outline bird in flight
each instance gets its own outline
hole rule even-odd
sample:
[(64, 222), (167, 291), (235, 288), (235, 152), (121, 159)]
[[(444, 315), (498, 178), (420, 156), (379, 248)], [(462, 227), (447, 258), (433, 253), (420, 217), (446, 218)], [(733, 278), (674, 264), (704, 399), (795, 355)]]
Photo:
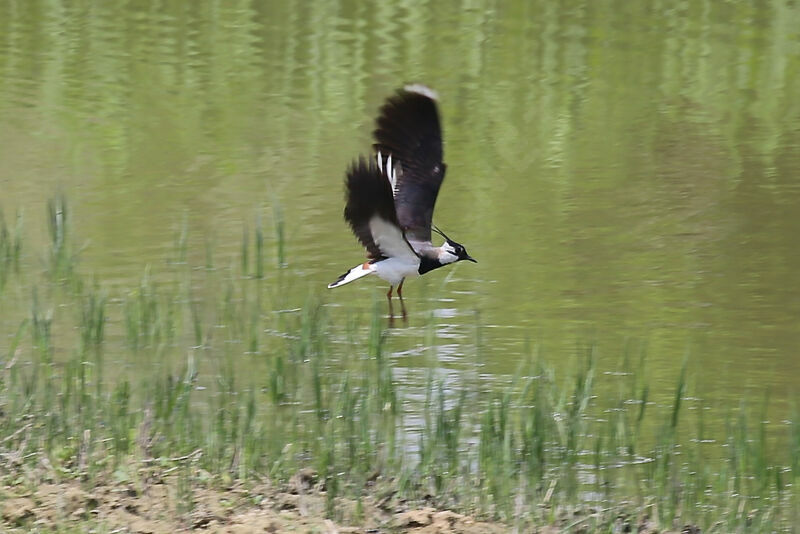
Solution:
[[(404, 279), (417, 277), (437, 268), (463, 260), (476, 262), (462, 245), (450, 239), (432, 223), (434, 207), (446, 170), (443, 160), (442, 136), (435, 92), (426, 86), (415, 84), (406, 86), (388, 99), (380, 109), (373, 135), (375, 152), (371, 158), (358, 157), (348, 169), (345, 180), (346, 202), (344, 217), (355, 235), (366, 249), (367, 261), (350, 269), (327, 287), (335, 288), (374, 273), (391, 284), (388, 292), (389, 314), (392, 318), (392, 291), (396, 286), (404, 319), (407, 315), (402, 296)], [(432, 231), (444, 238), (442, 246), (432, 245)]]

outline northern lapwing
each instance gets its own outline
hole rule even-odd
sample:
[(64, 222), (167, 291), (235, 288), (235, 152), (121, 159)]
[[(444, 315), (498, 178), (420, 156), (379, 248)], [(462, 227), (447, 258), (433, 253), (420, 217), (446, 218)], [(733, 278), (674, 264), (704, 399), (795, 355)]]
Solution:
[[(335, 288), (374, 273), (391, 284), (388, 293), (389, 313), (392, 318), (392, 291), (396, 286), (404, 319), (406, 314), (401, 291), (405, 279), (419, 276), (437, 268), (463, 260), (476, 262), (462, 245), (450, 239), (432, 224), (434, 206), (447, 168), (443, 160), (442, 136), (435, 92), (426, 86), (417, 84), (406, 86), (388, 99), (380, 109), (373, 135), (375, 152), (371, 158), (359, 157), (348, 169), (345, 180), (346, 202), (344, 217), (367, 252), (367, 261), (349, 270), (327, 287)], [(441, 246), (432, 245), (432, 230), (445, 239)]]

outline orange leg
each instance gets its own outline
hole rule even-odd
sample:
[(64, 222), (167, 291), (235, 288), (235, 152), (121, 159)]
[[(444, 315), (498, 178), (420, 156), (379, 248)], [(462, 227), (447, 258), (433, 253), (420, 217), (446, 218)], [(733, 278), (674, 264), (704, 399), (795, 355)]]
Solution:
[(402, 294), (402, 286), (403, 288), (404, 279), (402, 279), (397, 289), (397, 293), (400, 299), (402, 312), (402, 316), (404, 320), (407, 320), (407, 315)]
[(389, 308), (389, 318), (392, 319), (394, 317), (392, 305), (392, 296), (393, 286), (390, 285), (389, 291), (387, 292), (387, 296)]

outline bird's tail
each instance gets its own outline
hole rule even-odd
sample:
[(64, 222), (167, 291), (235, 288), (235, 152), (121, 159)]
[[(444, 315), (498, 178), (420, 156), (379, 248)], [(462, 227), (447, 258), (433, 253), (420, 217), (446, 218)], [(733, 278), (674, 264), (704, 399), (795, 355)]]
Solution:
[(328, 284), (327, 288), (334, 288), (348, 283), (370, 274), (374, 273), (374, 268), (372, 264), (368, 262), (363, 263), (363, 264), (353, 267), (342, 275), (334, 282)]

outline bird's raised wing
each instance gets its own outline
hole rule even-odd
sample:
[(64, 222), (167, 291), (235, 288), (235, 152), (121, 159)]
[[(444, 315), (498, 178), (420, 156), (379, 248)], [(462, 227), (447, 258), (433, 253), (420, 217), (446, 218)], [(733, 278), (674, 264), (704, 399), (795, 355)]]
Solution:
[(436, 94), (430, 89), (421, 85), (410, 85), (400, 90), (381, 107), (373, 135), (375, 140), (374, 147), (383, 166), (392, 158), (392, 168), (399, 166), (393, 190), (397, 219), (411, 242), (430, 242), (433, 210), (440, 187), (445, 175), (446, 166), (443, 162), (442, 136), (436, 101)]
[(351, 227), (353, 232), (367, 250), (367, 257), (371, 260), (378, 260), (391, 257), (400, 257), (417, 258), (416, 254), (406, 239), (397, 217), (390, 180), (394, 178), (392, 169), (379, 168), (374, 160), (361, 157), (353, 163), (346, 173), (346, 206), (344, 212), (344, 217)]

